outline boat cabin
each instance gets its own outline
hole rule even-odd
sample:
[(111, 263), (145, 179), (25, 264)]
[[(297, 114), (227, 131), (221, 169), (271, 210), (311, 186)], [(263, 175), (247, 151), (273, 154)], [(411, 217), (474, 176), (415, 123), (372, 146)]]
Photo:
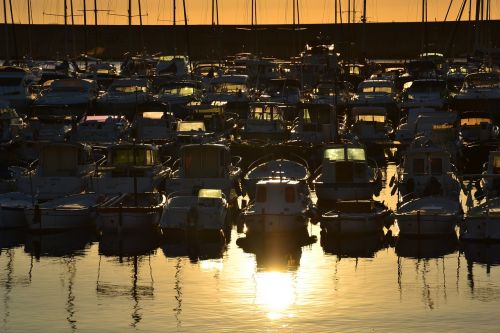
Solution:
[(176, 118), (171, 113), (160, 111), (148, 111), (146, 112), (138, 113), (135, 117), (132, 124), (132, 130), (135, 138), (141, 141), (147, 141), (166, 140), (172, 138), (176, 123)]
[(403, 163), (404, 173), (414, 176), (440, 176), (450, 171), (452, 168), (450, 160), (450, 155), (447, 151), (437, 148), (429, 148), (425, 147), (407, 151)]
[(231, 157), (229, 148), (223, 145), (217, 144), (190, 144), (182, 147), (180, 151), (180, 176), (184, 178), (225, 178), (229, 176), (231, 161)]
[(303, 198), (301, 194), (301, 189), (302, 187), (299, 181), (286, 179), (270, 179), (258, 181), (256, 186), (255, 211), (258, 214), (291, 214), (298, 213), (303, 207)]
[(52, 144), (43, 145), (40, 150), (39, 158), (38, 175), (42, 177), (78, 177), (89, 172), (95, 165), (91, 147), (83, 144), (59, 143), (50, 143)]
[(106, 166), (120, 169), (134, 167), (151, 167), (160, 164), (157, 147), (150, 144), (127, 144), (120, 144), (114, 145), (108, 148), (107, 161)]
[(342, 183), (363, 182), (367, 182), (370, 180), (369, 173), (368, 161), (367, 161), (365, 148), (361, 146), (350, 144), (339, 144), (337, 145), (327, 146), (323, 152), (322, 175), (322, 181), (325, 183)]
[(225, 197), (221, 189), (200, 189), (198, 193), (198, 206), (207, 207), (214, 207), (219, 206), (224, 203), (225, 199)]
[(496, 138), (498, 135), (499, 129), (493, 122), (492, 118), (488, 112), (476, 112), (472, 111), (470, 112), (465, 112), (461, 114), (460, 125), (460, 129), (462, 136), (464, 140), (469, 142), (474, 141), (485, 141)]
[(296, 118), (294, 127), (292, 130), (292, 138), (300, 140), (316, 142), (332, 142), (337, 136), (337, 129), (336, 127), (337, 121), (335, 109), (332, 105), (326, 104), (304, 103), (300, 103), (298, 106), (298, 117)]
[(83, 142), (104, 143), (112, 143), (117, 141), (122, 137), (129, 126), (129, 122), (122, 116), (112, 115), (90, 115), (88, 116), (84, 116), (78, 125), (75, 133), (71, 137), (73, 141)]

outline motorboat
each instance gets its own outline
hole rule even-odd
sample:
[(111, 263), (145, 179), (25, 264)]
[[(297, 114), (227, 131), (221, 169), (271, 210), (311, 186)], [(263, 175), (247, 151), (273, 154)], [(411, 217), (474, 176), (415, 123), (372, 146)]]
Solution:
[(112, 194), (135, 193), (151, 192), (155, 190), (159, 190), (170, 175), (171, 169), (168, 165), (169, 160), (161, 162), (159, 158), (159, 154), (157, 146), (150, 144), (128, 143), (118, 143), (107, 148), (106, 159), (97, 169), (97, 173), (93, 179), (95, 191), (99, 193)]
[(25, 129), (26, 125), (22, 117), (19, 116), (15, 109), (8, 107), (0, 105), (0, 143), (3, 144), (10, 142), (13, 140), (20, 139), (22, 135), (22, 133)]
[(204, 97), (204, 102), (210, 103), (214, 101), (237, 102), (248, 102), (249, 98), (248, 93), (248, 75), (234, 74), (232, 75), (224, 75), (211, 79), (209, 82), (207, 91)]
[(448, 104), (449, 93), (446, 87), (446, 81), (438, 79), (420, 79), (411, 81), (405, 84), (402, 93), (401, 107), (406, 109), (410, 108), (429, 107), (440, 109), (445, 108)]
[(338, 138), (337, 127), (337, 116), (334, 107), (329, 104), (300, 103), (298, 106), (298, 116), (293, 124), (290, 135), (290, 139), (310, 143), (317, 145), (327, 142), (332, 142)]
[(174, 136), (175, 140), (179, 145), (201, 143), (207, 143), (215, 141), (216, 136), (214, 132), (209, 131), (206, 127), (204, 121), (196, 120), (181, 120), (176, 123), (175, 132)]
[(113, 81), (106, 92), (100, 95), (97, 100), (97, 109), (102, 114), (106, 114), (125, 115), (129, 120), (133, 119), (135, 114), (145, 105), (149, 104), (153, 99), (150, 90), (150, 84), (147, 79), (139, 78), (120, 78)]
[(353, 107), (366, 106), (391, 108), (395, 106), (397, 97), (395, 85), (392, 80), (376, 79), (369, 79), (363, 81), (358, 85), (357, 92), (352, 96), (349, 104)]
[(33, 206), (35, 202), (35, 198), (29, 194), (17, 192), (10, 192), (6, 193), (0, 194), (0, 229), (19, 228), (23, 228), (27, 226), (26, 221), (24, 213), (24, 210), (28, 208)]
[(316, 84), (310, 93), (304, 94), (305, 99), (310, 103), (315, 104), (327, 104), (336, 106), (337, 114), (339, 114), (347, 108), (351, 95), (350, 91), (352, 87), (350, 83), (343, 81), (330, 81), (322, 80)]
[(500, 197), (487, 197), (482, 203), (468, 209), (464, 216), (464, 219), (460, 226), (460, 238), (466, 240), (500, 240)]
[(261, 95), (259, 96), (259, 100), (264, 102), (279, 103), (295, 106), (300, 102), (301, 96), (301, 86), (298, 80), (283, 78), (278, 78), (269, 80), (266, 87), (263, 91)]
[(230, 196), (233, 189), (241, 189), (239, 181), (242, 171), (238, 165), (242, 158), (235, 157), (231, 158), (230, 148), (221, 144), (189, 144), (180, 147), (180, 159), (174, 163), (174, 169), (172, 173), (172, 177), (166, 181), (166, 189), (167, 193), (179, 192), (182, 193), (197, 193), (200, 188), (218, 189), (222, 190), (227, 200), (233, 205), (234, 196)]
[(173, 233), (179, 232), (200, 234), (201, 233), (212, 233), (216, 235), (224, 231), (229, 224), (227, 219), (229, 215), (229, 205), (221, 189), (200, 189), (196, 195), (172, 193), (167, 199), (160, 222), (160, 226), (165, 236), (169, 237)]
[(244, 176), (244, 185), (245, 191), (251, 200), (255, 198), (256, 184), (261, 180), (276, 178), (281, 178), (299, 181), (304, 187), (301, 193), (308, 195), (310, 194), (308, 182), (311, 175), (309, 171), (307, 162), (298, 156), (289, 156), (288, 158), (278, 157), (280, 155), (272, 154), (265, 156), (249, 165), (248, 170), (249, 170)]
[(288, 138), (289, 135), (289, 131), (284, 120), (283, 109), (280, 104), (276, 103), (258, 102), (250, 103), (250, 112), (241, 130), (241, 135), (242, 139), (254, 139), (274, 141), (282, 141)]
[(488, 112), (480, 111), (470, 111), (468, 112), (462, 112), (460, 116), (460, 135), (464, 143), (464, 144), (487, 143), (496, 140), (499, 136), (500, 133), (499, 126), (494, 123), (492, 118)]
[(172, 113), (164, 111), (147, 111), (136, 114), (131, 126), (132, 137), (136, 139), (139, 142), (161, 144), (173, 140), (175, 135), (176, 119)]
[(340, 144), (328, 144), (324, 146), (322, 164), (317, 173), (319, 173), (313, 181), (319, 203), (323, 203), (334, 202), (340, 200), (354, 200), (371, 199), (379, 186), (379, 171), (377, 167), (371, 164), (367, 158), (365, 147), (358, 143), (349, 142)]
[(103, 232), (119, 232), (134, 231), (144, 229), (153, 229), (158, 227), (163, 209), (166, 203), (166, 196), (157, 192), (147, 192), (145, 193), (126, 193), (102, 205), (97, 208), (97, 218), (96, 223), (97, 229)]
[(111, 200), (117, 199), (113, 197), (108, 197), (95, 193), (82, 193), (80, 194), (75, 194), (60, 198), (29, 206), (24, 210), (27, 226), (30, 231), (51, 231), (94, 227), (95, 218), (97, 209), (100, 205), (104, 205)]
[(356, 234), (379, 233), (383, 232), (384, 225), (388, 229), (393, 222), (391, 211), (383, 204), (370, 199), (371, 200), (349, 200), (336, 202), (333, 209), (327, 212), (323, 213), (320, 219), (321, 227), (327, 235), (346, 234)]
[(155, 73), (158, 76), (166, 76), (171, 75), (178, 79), (186, 78), (189, 74), (189, 59), (187, 56), (179, 55), (164, 55), (160, 56), (156, 64)]
[(26, 112), (36, 96), (31, 91), (31, 86), (34, 80), (33, 76), (30, 72), (23, 68), (10, 66), (2, 66), (0, 69), (0, 100), (6, 101), (9, 105), (11, 107), (15, 109), (19, 112)]
[(25, 139), (40, 142), (64, 142), (71, 134), (72, 129), (76, 128), (77, 124), (77, 119), (71, 116), (59, 115), (40, 115), (36, 117), (29, 118), (27, 122), (28, 126), (24, 134)]
[[(450, 153), (445, 149), (435, 145), (427, 139), (421, 137), (416, 139), (413, 145), (408, 148), (397, 170), (397, 181), (393, 190), (398, 192), (398, 203), (395, 215), (401, 235), (433, 235), (453, 233), (456, 225), (462, 214), (459, 198), (461, 186), (452, 163)], [(394, 184), (395, 177), (390, 183)]]
[(17, 191), (34, 195), (41, 201), (63, 197), (70, 194), (74, 194), (91, 189), (91, 178), (95, 171), (96, 165), (91, 147), (85, 144), (73, 143), (64, 143), (49, 143), (41, 145), (39, 153), (39, 158), (38, 163), (34, 163), (27, 168), (23, 167), (10, 167), (14, 174)]
[(497, 108), (500, 101), (500, 74), (493, 72), (476, 72), (467, 75), (461, 89), (454, 97), (452, 101), (451, 107), (458, 111), (483, 111), (490, 112), (491, 117), (498, 123), (500, 120), (500, 116), (498, 115)]
[(422, 108), (412, 108), (408, 109), (405, 116), (401, 117), (399, 124), (395, 131), (395, 139), (401, 142), (406, 143), (410, 143), (415, 138), (416, 134), (416, 126), (419, 116), (431, 116), (435, 119), (442, 115), (447, 119), (448, 119), (450, 115), (444, 112), (438, 111), (434, 108)]
[(39, 95), (34, 101), (32, 105), (33, 111), (32, 116), (54, 115), (67, 116), (80, 118), (85, 114), (93, 112), (98, 92), (98, 88), (95, 81), (87, 79), (68, 78), (68, 79), (49, 80), (44, 83)]
[(389, 138), (393, 133), (392, 123), (388, 119), (387, 109), (384, 107), (360, 106), (362, 107), (353, 107), (347, 120), (343, 130), (345, 138), (352, 139), (356, 138), (361, 142), (365, 144), (386, 143), (390, 140)]
[(179, 118), (185, 118), (186, 114), (185, 105), (192, 101), (201, 101), (203, 94), (203, 87), (201, 82), (184, 80), (176, 81), (169, 80), (165, 82), (160, 81), (155, 83), (155, 98), (162, 103), (168, 106), (168, 110), (175, 116)]
[(299, 232), (307, 229), (309, 218), (312, 214), (313, 210), (313, 205), (310, 197), (303, 194), (303, 185), (299, 181), (281, 178), (272, 178), (274, 179), (261, 180), (257, 182), (255, 201), (250, 203), (242, 212), (242, 219), (247, 228), (247, 236), (258, 234)]
[(72, 130), (70, 134), (70, 140), (74, 142), (78, 142), (101, 145), (108, 145), (116, 143), (127, 136), (130, 124), (125, 117), (116, 115), (85, 115), (76, 126), (76, 129)]

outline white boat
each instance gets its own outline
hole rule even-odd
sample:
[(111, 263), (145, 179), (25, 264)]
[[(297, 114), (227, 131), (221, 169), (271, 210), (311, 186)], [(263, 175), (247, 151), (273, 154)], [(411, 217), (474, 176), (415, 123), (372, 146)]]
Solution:
[(98, 89), (96, 82), (88, 79), (80, 79), (71, 78), (65, 79), (50, 80), (45, 82), (39, 95), (33, 103), (32, 107), (34, 108), (33, 115), (53, 115), (56, 109), (59, 116), (75, 116), (79, 118), (85, 114), (93, 111), (94, 105), (97, 97)]
[(434, 119), (440, 118), (441, 113), (445, 118), (449, 117), (449, 114), (444, 112), (438, 111), (433, 108), (411, 108), (407, 110), (407, 114), (401, 118), (398, 126), (395, 131), (395, 139), (405, 143), (409, 143), (413, 140), (416, 135), (416, 127), (417, 121), (420, 116), (426, 116), (424, 115), (434, 116)]
[(172, 113), (159, 111), (149, 111), (136, 114), (132, 123), (131, 130), (133, 137), (140, 142), (149, 143), (163, 143), (174, 139), (175, 133), (176, 120)]
[(409, 200), (398, 206), (395, 216), (400, 231), (400, 235), (404, 235), (425, 236), (451, 234), (455, 232), (455, 228), (462, 217), (460, 202), (456, 198), (441, 196), (427, 196)]
[(500, 102), (500, 74), (493, 72), (476, 72), (467, 75), (460, 91), (452, 100), (452, 105), (453, 109), (463, 111), (486, 111), (490, 112), (492, 117), (498, 122), (500, 118), (497, 114), (498, 103)]
[(474, 111), (460, 113), (460, 135), (465, 144), (475, 144), (492, 142), (498, 138), (500, 133), (499, 126), (494, 123), (491, 116), (488, 112)]
[(97, 208), (97, 216), (96, 225), (99, 230), (106, 232), (114, 232), (131, 231), (143, 229), (152, 229), (158, 227), (163, 209), (166, 203), (166, 196), (156, 192), (149, 192), (147, 193), (127, 193), (120, 196), (116, 199), (109, 202)]
[(300, 82), (294, 79), (280, 78), (275, 79), (268, 80), (266, 87), (262, 93), (259, 97), (259, 100), (270, 103), (281, 103), (287, 105), (291, 105), (296, 106), (300, 101), (301, 97)]
[(326, 231), (327, 235), (344, 234), (355, 234), (382, 233), (384, 226), (389, 227), (392, 223), (390, 211), (381, 203), (371, 200), (361, 200), (357, 201), (340, 201), (336, 203), (334, 209), (321, 215), (321, 228)]
[(108, 198), (102, 195), (95, 193), (80, 193), (52, 200), (26, 208), (24, 212), (27, 224), (29, 230), (34, 231), (50, 231), (93, 227), (97, 207), (104, 204), (109, 201), (117, 198)]
[(366, 156), (365, 148), (361, 145), (354, 143), (346, 143), (344, 144), (336, 144), (326, 145), (323, 152), (323, 159), (319, 174), (313, 181), (318, 199), (320, 203), (333, 202), (339, 200), (354, 200), (371, 199), (377, 188), (378, 180), (378, 168), (370, 166)]
[(244, 177), (244, 181), (245, 191), (251, 199), (255, 198), (256, 185), (258, 181), (273, 178), (280, 178), (294, 180), (301, 182), (304, 187), (302, 192), (307, 195), (309, 195), (309, 190), (308, 181), (311, 175), (308, 169), (307, 162), (296, 156), (295, 158), (291, 157), (289, 159), (283, 158), (277, 158), (272, 153), (271, 155), (267, 155), (251, 164), (247, 169), (249, 170)]
[(394, 82), (392, 80), (382, 79), (369, 79), (360, 83), (357, 88), (357, 93), (353, 95), (349, 104), (353, 107), (368, 106), (392, 107), (396, 105), (396, 90)]
[(232, 190), (239, 187), (238, 181), (242, 171), (238, 165), (239, 161), (232, 160), (229, 147), (219, 144), (191, 144), (182, 146), (180, 150), (180, 158), (178, 164), (178, 168), (173, 171), (171, 178), (167, 179), (165, 187), (167, 193), (179, 192), (180, 193), (196, 193), (201, 188), (220, 189), (230, 203), (235, 198), (231, 194)]
[(0, 69), (0, 100), (4, 100), (8, 102), (9, 106), (19, 111), (26, 111), (33, 100), (35, 96), (29, 91), (34, 80), (34, 76), (28, 71), (20, 67), (6, 66), (2, 66)]
[(255, 139), (281, 141), (289, 137), (289, 132), (284, 120), (283, 110), (284, 106), (277, 103), (268, 103), (257, 102), (250, 104), (250, 112), (245, 122), (241, 132), (241, 137), (244, 139)]
[(202, 99), (203, 91), (203, 86), (201, 82), (192, 80), (177, 80), (173, 81), (169, 76), (165, 81), (160, 76), (154, 83), (156, 93), (155, 94), (156, 99), (168, 106), (168, 110), (174, 114), (177, 117), (184, 119), (186, 115), (183, 109), (185, 105), (192, 101), (199, 101)]
[(186, 231), (221, 233), (228, 224), (227, 218), (229, 207), (224, 195), (220, 189), (200, 189), (197, 195), (178, 195), (174, 193), (168, 198), (166, 206), (164, 208), (160, 222), (160, 226), (166, 236), (177, 231), (188, 232)]
[(351, 139), (357, 138), (361, 142), (366, 144), (383, 143), (387, 142), (393, 131), (391, 122), (387, 117), (387, 109), (384, 107), (358, 106), (351, 109), (351, 116), (346, 119), (346, 124), (344, 128), (344, 137)]
[(123, 116), (109, 115), (85, 115), (82, 119), (71, 133), (70, 140), (74, 142), (83, 142), (91, 144), (106, 145), (118, 142), (120, 140), (126, 137), (127, 132), (129, 128), (129, 123)]
[(404, 86), (402, 96), (401, 107), (406, 108), (433, 107), (433, 108), (442, 109), (448, 104), (448, 92), (446, 86), (446, 81), (438, 79), (419, 79), (408, 82)]
[(171, 170), (166, 164), (170, 161), (161, 162), (158, 153), (158, 148), (154, 145), (148, 144), (121, 143), (112, 145), (107, 148), (107, 157), (105, 163), (97, 168), (97, 172), (93, 179), (95, 192), (109, 194), (120, 194), (132, 192), (151, 192), (160, 188), (165, 180), (169, 177)]
[(34, 197), (28, 194), (17, 192), (10, 192), (8, 193), (0, 194), (0, 229), (11, 228), (21, 228), (26, 227), (26, 218), (25, 220), (24, 210), (32, 206), (35, 201)]
[(137, 78), (120, 78), (113, 81), (106, 92), (97, 98), (97, 107), (100, 112), (106, 114), (125, 115), (130, 121), (138, 110), (144, 105), (153, 99), (150, 93), (150, 84), (147, 79)]
[(299, 181), (277, 178), (275, 179), (262, 180), (257, 183), (256, 190), (256, 197), (254, 202), (249, 204), (242, 212), (242, 217), (247, 229), (247, 235), (271, 233), (276, 233), (299, 232), (307, 229), (309, 217), (313, 212), (312, 202), (309, 196), (305, 196), (302, 192), (302, 185)]
[(464, 216), (464, 219), (461, 225), (460, 232), (461, 239), (468, 240), (500, 240), (500, 197), (493, 198), (488, 198), (482, 203), (469, 209)]
[(50, 143), (44, 144), (40, 147), (38, 166), (34, 169), (18, 167), (10, 167), (14, 174), (17, 191), (37, 196), (38, 200), (48, 200), (62, 197), (70, 194), (74, 194), (91, 189), (91, 184), (90, 179), (96, 168), (92, 151), (89, 145), (74, 143)]

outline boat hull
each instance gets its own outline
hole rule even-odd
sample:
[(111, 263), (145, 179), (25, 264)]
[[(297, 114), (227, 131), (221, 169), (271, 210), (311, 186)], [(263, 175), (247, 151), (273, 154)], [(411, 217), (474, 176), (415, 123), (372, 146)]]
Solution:
[(386, 220), (389, 215), (389, 211), (386, 210), (381, 212), (353, 214), (347, 213), (332, 214), (323, 217), (321, 221), (321, 227), (329, 234), (359, 234), (380, 233), (385, 225)]
[(468, 240), (500, 240), (500, 214), (493, 215), (486, 215), (481, 216), (473, 216), (465, 217), (464, 221), (461, 227), (460, 232), (461, 239)]
[[(87, 228), (94, 226), (94, 221), (92, 215), (92, 210), (89, 208), (78, 210), (52, 209), (51, 208), (45, 209), (38, 208), (39, 213), (36, 213), (36, 208), (29, 208), (24, 211), (28, 229), (32, 231), (66, 230), (70, 229)], [(39, 214), (39, 216), (35, 215)]]
[(371, 199), (374, 193), (375, 189), (375, 183), (345, 183), (347, 184), (339, 183), (320, 183), (315, 183), (316, 194), (319, 201), (324, 202), (332, 202), (340, 200), (356, 200)]
[(281, 214), (264, 214), (244, 213), (243, 217), (245, 225), (247, 226), (247, 234), (274, 233), (278, 233), (295, 232), (307, 229), (308, 221), (304, 214), (293, 214), (289, 215)]
[(21, 228), (26, 227), (26, 221), (24, 213), (24, 207), (0, 207), (0, 229)]
[(98, 217), (96, 223), (97, 228), (102, 231), (113, 231), (117, 232), (127, 230), (150, 229), (157, 227), (160, 221), (161, 211), (152, 211), (146, 212), (141, 209), (138, 210), (123, 208), (121, 212), (118, 208), (114, 208), (108, 209), (104, 208), (99, 210)]
[(397, 223), (400, 231), (400, 235), (410, 235), (417, 236), (428, 235), (426, 236), (435, 235), (440, 235), (451, 234), (455, 232), (455, 228), (459, 219), (458, 214), (451, 214), (427, 213), (411, 212), (413, 213), (396, 214)]

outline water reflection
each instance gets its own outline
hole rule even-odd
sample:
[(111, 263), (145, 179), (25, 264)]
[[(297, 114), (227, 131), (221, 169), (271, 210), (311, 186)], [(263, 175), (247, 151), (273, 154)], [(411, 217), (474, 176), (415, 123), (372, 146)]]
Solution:
[(397, 256), (401, 257), (419, 259), (425, 259), (442, 257), (455, 252), (458, 247), (458, 238), (455, 234), (439, 237), (403, 237), (401, 236), (397, 239), (395, 248)]
[(60, 232), (46, 233), (27, 233), (25, 238), (24, 251), (35, 257), (38, 261), (42, 257), (82, 256), (92, 243), (97, 240), (94, 230), (80, 229), (79, 229)]
[(0, 253), (2, 249), (8, 249), (23, 245), (24, 244), (25, 234), (23, 230), (17, 229), (14, 229), (10, 230), (1, 230), (0, 233)]
[(256, 293), (255, 298), (255, 303), (260, 306), (264, 307), (268, 318), (272, 320), (278, 320), (286, 316), (291, 316), (293, 315), (287, 312), (288, 308), (295, 303), (296, 295), (296, 278), (295, 274), (291, 272), (264, 271), (262, 272), (257, 272), (255, 276)]
[(99, 254), (106, 256), (129, 257), (151, 254), (159, 247), (161, 239), (160, 233), (154, 230), (146, 230), (136, 233), (105, 233), (101, 235), (99, 246)]
[(324, 235), (321, 236), (321, 245), (325, 253), (335, 255), (341, 258), (345, 257), (350, 258), (373, 258), (377, 252), (392, 245), (393, 244), (393, 240), (392, 236), (388, 235), (387, 236), (382, 233), (377, 233), (373, 234), (344, 236), (333, 237)]
[(162, 251), (167, 258), (188, 257), (191, 262), (194, 263), (210, 259), (221, 259), (227, 248), (227, 245), (224, 237), (200, 238), (194, 237), (185, 239), (181, 238), (176, 240), (170, 239), (164, 242), (161, 246)]
[(305, 232), (299, 234), (279, 235), (256, 237), (249, 237), (239, 238), (236, 243), (240, 247), (246, 252), (255, 254), (257, 266), (257, 270), (272, 270), (274, 271), (297, 270), (299, 266), (302, 253), (302, 247), (313, 244), (317, 240), (315, 236), (310, 236), (306, 230)]

